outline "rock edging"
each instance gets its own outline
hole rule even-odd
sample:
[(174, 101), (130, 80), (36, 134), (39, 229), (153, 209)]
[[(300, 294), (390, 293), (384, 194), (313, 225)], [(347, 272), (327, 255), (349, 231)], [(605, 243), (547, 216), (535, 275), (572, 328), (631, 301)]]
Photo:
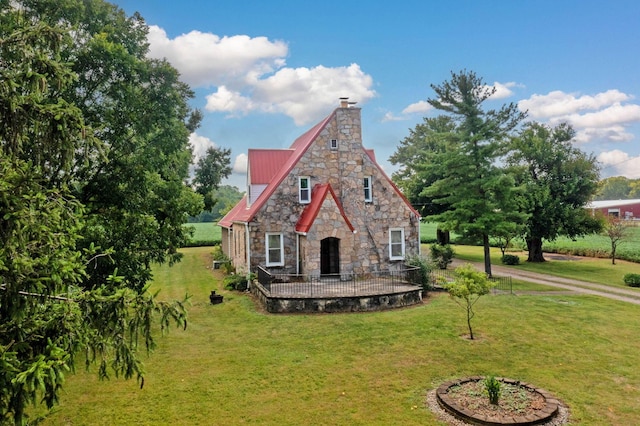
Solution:
[(540, 394), (544, 400), (544, 407), (535, 413), (524, 416), (488, 416), (476, 413), (458, 405), (450, 396), (448, 391), (451, 387), (461, 385), (468, 382), (485, 380), (483, 376), (473, 376), (465, 378), (446, 382), (439, 386), (436, 392), (436, 397), (439, 405), (447, 412), (457, 418), (469, 423), (479, 425), (536, 425), (548, 422), (558, 414), (561, 402), (551, 394), (543, 389), (537, 388), (530, 384), (516, 380), (505, 378), (497, 378), (500, 382), (525, 388), (530, 391)]

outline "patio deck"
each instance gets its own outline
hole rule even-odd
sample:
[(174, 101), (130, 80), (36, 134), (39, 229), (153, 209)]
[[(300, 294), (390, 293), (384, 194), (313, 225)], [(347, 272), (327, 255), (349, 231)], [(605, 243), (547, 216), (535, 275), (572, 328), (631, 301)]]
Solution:
[(272, 274), (263, 269), (258, 270), (258, 283), (252, 284), (252, 291), (258, 298), (268, 311), (274, 313), (297, 312), (311, 313), (316, 312), (353, 312), (383, 310), (412, 305), (422, 302), (422, 287), (415, 284), (415, 268), (410, 268), (400, 271), (388, 271), (362, 275), (313, 276)]

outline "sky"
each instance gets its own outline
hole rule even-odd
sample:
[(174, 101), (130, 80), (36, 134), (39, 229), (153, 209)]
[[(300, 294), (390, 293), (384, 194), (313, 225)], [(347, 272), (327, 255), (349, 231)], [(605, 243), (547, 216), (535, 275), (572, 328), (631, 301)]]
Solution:
[(288, 148), (295, 139), (338, 107), (340, 97), (347, 97), (362, 109), (363, 146), (374, 149), (379, 163), (389, 176), (398, 168), (387, 161), (402, 140), (425, 118), (440, 115), (425, 100), (436, 97), (431, 87), (450, 79), (451, 72), (472, 71), (497, 90), (485, 107), (492, 110), (512, 102), (528, 112), (528, 120), (554, 125), (568, 121), (576, 131), (575, 145), (599, 160), (602, 178), (612, 176), (640, 177), (640, 1), (634, 0), (410, 0), (404, 1), (204, 0), (112, 0), (129, 15), (139, 12), (149, 26), (150, 58), (167, 58), (196, 93), (191, 105), (203, 112), (202, 126), (189, 138), (197, 158), (211, 146), (231, 149), (232, 175), (224, 182), (245, 191), (247, 149), (252, 148)]

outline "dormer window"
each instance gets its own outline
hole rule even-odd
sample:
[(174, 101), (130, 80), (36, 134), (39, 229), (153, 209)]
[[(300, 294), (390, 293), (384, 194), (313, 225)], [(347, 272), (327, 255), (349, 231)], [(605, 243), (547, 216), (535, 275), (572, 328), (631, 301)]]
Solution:
[(333, 150), (337, 150), (338, 148), (338, 140), (336, 139), (331, 139), (330, 142), (330, 149)]
[(299, 177), (299, 202), (303, 204), (310, 203), (311, 199), (310, 184), (310, 178), (305, 176), (303, 177)]
[(372, 180), (371, 176), (367, 176), (363, 178), (364, 198), (365, 202), (372, 202)]

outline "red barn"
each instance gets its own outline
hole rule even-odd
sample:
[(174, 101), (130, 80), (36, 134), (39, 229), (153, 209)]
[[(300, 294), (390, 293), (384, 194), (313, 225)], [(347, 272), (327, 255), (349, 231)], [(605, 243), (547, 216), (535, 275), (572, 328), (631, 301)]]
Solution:
[(612, 215), (623, 219), (636, 220), (640, 220), (640, 199), (631, 199), (627, 200), (613, 200), (593, 201), (586, 206), (586, 208), (590, 209), (593, 213), (600, 212), (605, 215)]

